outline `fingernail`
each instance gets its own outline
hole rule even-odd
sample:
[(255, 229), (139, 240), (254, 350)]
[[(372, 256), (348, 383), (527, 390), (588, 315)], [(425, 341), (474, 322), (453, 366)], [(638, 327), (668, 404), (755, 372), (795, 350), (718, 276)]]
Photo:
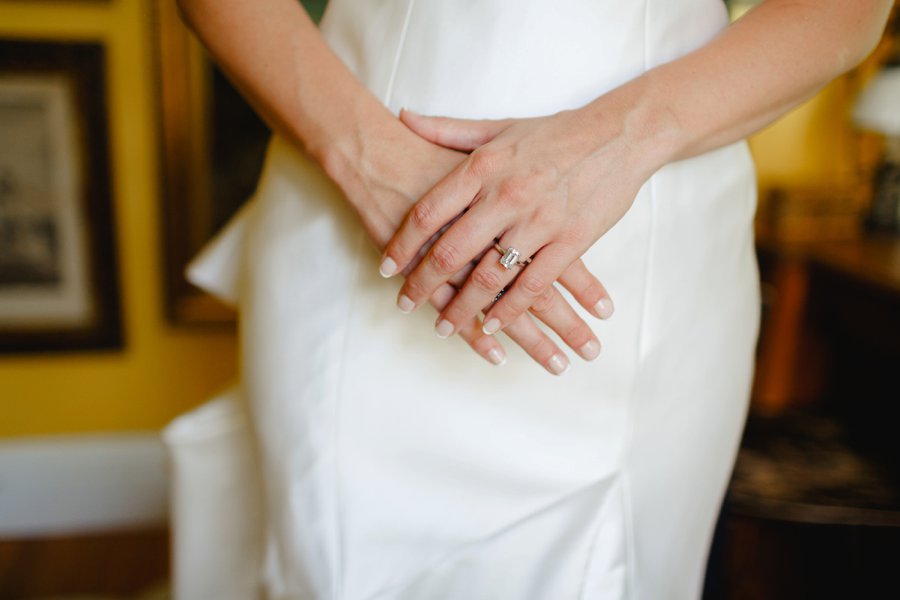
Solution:
[(506, 360), (506, 356), (505, 352), (501, 349), (497, 348), (492, 348), (488, 353), (488, 358), (491, 363), (498, 366), (505, 364)]
[(449, 337), (453, 332), (454, 327), (452, 323), (445, 319), (443, 319), (438, 322), (435, 329), (437, 336), (443, 339)]
[(400, 295), (397, 301), (397, 306), (400, 311), (405, 314), (409, 313), (415, 308), (415, 304), (408, 296), (404, 295)]
[(586, 343), (579, 349), (579, 353), (582, 358), (588, 361), (592, 361), (599, 356), (601, 348), (599, 341), (595, 340), (591, 340)]
[(396, 274), (397, 270), (397, 265), (395, 261), (389, 257), (385, 257), (381, 263), (379, 270), (381, 277), (388, 278)]
[(551, 373), (557, 375), (561, 375), (567, 371), (570, 365), (568, 360), (563, 354), (556, 354), (549, 359), (547, 366)]
[(491, 318), (483, 324), (483, 332), (488, 335), (491, 335), (500, 330), (501, 324), (500, 320), (496, 318)]
[(601, 319), (607, 319), (612, 315), (614, 311), (614, 307), (612, 301), (608, 298), (602, 298), (595, 306), (595, 310)]

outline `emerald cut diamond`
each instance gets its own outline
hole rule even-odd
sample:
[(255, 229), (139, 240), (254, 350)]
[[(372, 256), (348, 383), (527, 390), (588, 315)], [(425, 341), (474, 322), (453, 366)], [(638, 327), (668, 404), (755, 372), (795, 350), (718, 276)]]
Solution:
[(504, 251), (503, 256), (499, 260), (500, 264), (509, 270), (518, 263), (518, 260), (521, 254), (515, 248), (509, 247)]

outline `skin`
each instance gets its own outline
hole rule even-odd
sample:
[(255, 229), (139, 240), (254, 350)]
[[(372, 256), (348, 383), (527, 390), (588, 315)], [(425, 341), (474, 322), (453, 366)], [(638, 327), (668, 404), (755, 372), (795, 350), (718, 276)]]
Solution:
[[(238, 88), (273, 129), (309, 154), (341, 189), (377, 247), (382, 249), (418, 199), (465, 160), (467, 155), (426, 140), (409, 129), (357, 80), (327, 45), (297, 0), (178, 0), (183, 17)], [(544, 322), (584, 359), (593, 360), (599, 354), (600, 341), (554, 286), (549, 286), (530, 306), (531, 314), (525, 313), (510, 322), (504, 332), (551, 373), (562, 374), (570, 364), (564, 351), (538, 327), (532, 316)], [(599, 318), (608, 318), (613, 308), (606, 290), (578, 259), (560, 273), (557, 279), (583, 307)], [(505, 352), (499, 341), (483, 332), (478, 314), (456, 320), (454, 330), (480, 355), (495, 365), (505, 361)], [(424, 295), (417, 295), (416, 306), (429, 302), (439, 311), (446, 309), (471, 271), (474, 263), (465, 262)], [(404, 256), (404, 268), (390, 271), (410, 273), (431, 245), (426, 238), (414, 252)], [(499, 289), (482, 306), (489, 306)]]
[[(552, 286), (552, 281), (628, 212), (640, 187), (662, 166), (733, 143), (762, 128), (812, 95), (826, 83), (859, 63), (877, 44), (893, 3), (888, 0), (767, 0), (698, 51), (649, 71), (581, 108), (539, 118), (492, 121), (471, 121), (401, 114), (404, 123), (427, 140), (472, 153), (413, 207), (400, 229), (388, 243), (384, 257), (403, 270), (427, 239), (434, 243), (402, 285), (398, 302), (417, 306), (441, 283), (498, 239), (503, 247), (512, 246), (535, 259), (520, 272), (511, 273), (498, 264), (499, 251), (487, 252), (459, 292), (441, 312), (435, 324), (439, 330), (455, 332), (517, 275), (512, 287), (486, 312), (484, 329), (488, 334), (506, 328)], [(464, 210), (464, 214), (435, 240), (432, 236)]]

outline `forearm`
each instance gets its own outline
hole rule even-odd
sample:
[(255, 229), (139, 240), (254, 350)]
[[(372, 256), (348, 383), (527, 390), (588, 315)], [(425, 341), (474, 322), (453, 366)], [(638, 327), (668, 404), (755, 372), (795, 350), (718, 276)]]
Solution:
[(654, 69), (585, 108), (588, 117), (608, 128), (610, 106), (622, 111), (621, 130), (615, 133), (626, 137), (652, 171), (669, 162), (690, 157), (736, 141), (759, 130), (811, 96), (826, 83), (858, 64), (874, 47), (879, 39), (892, 2), (887, 0), (768, 0), (731, 26), (709, 44), (682, 58)]
[(184, 18), (231, 80), (272, 128), (309, 152), (336, 179), (354, 163), (362, 163), (363, 145), (368, 134), (396, 135), (394, 131), (403, 126), (356, 78), (330, 49), (297, 0), (177, 0)]

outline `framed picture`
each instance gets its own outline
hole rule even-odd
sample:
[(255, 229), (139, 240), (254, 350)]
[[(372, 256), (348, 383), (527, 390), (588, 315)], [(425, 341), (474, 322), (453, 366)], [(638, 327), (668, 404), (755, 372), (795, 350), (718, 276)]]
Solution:
[[(165, 250), (167, 307), (170, 319), (180, 324), (231, 324), (235, 317), (230, 310), (187, 282), (183, 273), (189, 261), (253, 193), (261, 169), (270, 131), (208, 57), (199, 43), (179, 18), (175, 0), (161, 0), (156, 3), (156, 22), (159, 77), (159, 100), (162, 143), (161, 161), (163, 172), (163, 241)], [(326, 0), (305, 0), (303, 4), (315, 20), (321, 17)]]
[(0, 40), (0, 239), (0, 353), (121, 348), (122, 338), (111, 198), (103, 46), (89, 43), (60, 43)]

